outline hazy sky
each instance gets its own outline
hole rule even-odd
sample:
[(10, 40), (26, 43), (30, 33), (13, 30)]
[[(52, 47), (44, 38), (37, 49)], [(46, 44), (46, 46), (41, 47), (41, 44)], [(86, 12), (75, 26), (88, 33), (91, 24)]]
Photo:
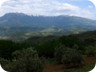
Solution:
[(51, 16), (66, 15), (77, 16), (89, 18), (94, 19), (96, 19), (96, 10), (95, 6), (96, 4), (96, 0), (0, 0), (0, 16), (4, 15), (6, 13), (15, 12), (24, 13), (30, 15), (40, 15)]

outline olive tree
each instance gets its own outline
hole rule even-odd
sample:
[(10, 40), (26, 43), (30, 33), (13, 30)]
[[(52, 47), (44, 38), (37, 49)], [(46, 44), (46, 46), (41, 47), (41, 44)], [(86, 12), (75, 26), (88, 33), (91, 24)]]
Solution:
[(66, 51), (64, 51), (62, 58), (62, 63), (66, 65), (66, 66), (70, 65), (68, 66), (78, 66), (82, 65), (83, 61), (83, 55), (80, 53), (81, 52), (75, 49), (67, 48)]
[(28, 49), (24, 49), (20, 51), (15, 51), (13, 54), (15, 58), (14, 59), (11, 65), (10, 72), (42, 72), (43, 68), (43, 64), (42, 61), (38, 56), (37, 51), (36, 51), (32, 48), (26, 48)]
[(88, 56), (96, 56), (96, 46), (89, 46), (85, 48), (85, 54)]
[(65, 47), (66, 46), (62, 46), (60, 47), (55, 49), (55, 56), (56, 60), (60, 63), (62, 63), (67, 66), (73, 65), (76, 66), (82, 65), (83, 61), (83, 55), (82, 54), (78, 49)]

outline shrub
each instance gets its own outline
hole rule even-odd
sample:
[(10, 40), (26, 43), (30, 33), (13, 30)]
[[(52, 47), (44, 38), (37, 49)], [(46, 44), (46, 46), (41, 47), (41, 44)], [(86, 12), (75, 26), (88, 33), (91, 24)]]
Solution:
[(71, 66), (69, 65), (76, 66), (82, 65), (83, 61), (83, 56), (79, 50), (72, 48), (70, 48), (63, 46), (60, 47), (55, 49), (55, 56), (56, 60), (60, 63), (62, 63), (67, 66), (69, 66), (67, 65)]
[(89, 46), (85, 48), (85, 54), (88, 56), (95, 56), (96, 54), (96, 46)]
[(66, 47), (62, 45), (62, 46), (55, 48), (55, 55), (54, 53), (56, 61), (59, 63), (61, 63), (62, 57), (64, 52), (66, 48)]
[(81, 52), (75, 49), (67, 48), (66, 51), (64, 51), (62, 58), (62, 63), (67, 66), (74, 67), (74, 66), (78, 66), (82, 65), (83, 61), (83, 57), (81, 53), (79, 53)]
[(54, 56), (54, 51), (55, 47), (59, 46), (59, 42), (55, 40), (50, 40), (52, 41), (48, 41), (42, 44), (37, 45), (36, 49), (40, 57), (41, 56), (42, 57), (43, 56), (47, 58), (53, 58)]
[(4, 70), (8, 71), (10, 67), (9, 65), (10, 61), (6, 59), (2, 58), (0, 58), (0, 63), (2, 66)]
[(37, 52), (32, 48), (26, 48), (28, 49), (24, 49), (20, 51), (15, 51), (13, 54), (15, 57), (11, 65), (10, 72), (42, 72), (43, 66), (42, 61), (38, 56)]

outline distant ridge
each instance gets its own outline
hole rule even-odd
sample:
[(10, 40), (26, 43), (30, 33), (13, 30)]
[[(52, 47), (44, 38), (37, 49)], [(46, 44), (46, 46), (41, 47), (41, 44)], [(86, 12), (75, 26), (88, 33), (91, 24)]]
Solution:
[(0, 17), (0, 26), (10, 26), (8, 27), (12, 26), (16, 26), (17, 23), (18, 27), (20, 25), (21, 26), (25, 26), (23, 25), (28, 26), (34, 26), (32, 25), (37, 26), (49, 26), (53, 25), (58, 26), (60, 27), (65, 26), (65, 25), (70, 27), (71, 26), (76, 26), (80, 27), (80, 26), (84, 27), (84, 25), (89, 26), (95, 25), (96, 27), (96, 21), (94, 20), (92, 20), (84, 18), (73, 16), (66, 16), (68, 15), (64, 16), (31, 16), (21, 13), (9, 13), (7, 14), (3, 15), (5, 16)]
[(68, 15), (64, 16), (31, 16), (21, 13), (9, 13), (7, 14), (3, 15), (5, 16), (0, 17), (0, 36), (2, 39), (2, 35), (5, 39), (6, 37), (10, 38), (10, 36), (14, 37), (15, 35), (15, 38), (18, 36), (22, 38), (24, 37), (25, 39), (27, 35), (27, 37), (29, 37), (34, 35), (35, 36), (41, 36), (56, 35), (56, 36), (61, 35), (76, 34), (87, 31), (91, 31), (96, 30), (96, 21), (94, 20), (84, 18), (80, 17), (72, 16), (66, 16)]

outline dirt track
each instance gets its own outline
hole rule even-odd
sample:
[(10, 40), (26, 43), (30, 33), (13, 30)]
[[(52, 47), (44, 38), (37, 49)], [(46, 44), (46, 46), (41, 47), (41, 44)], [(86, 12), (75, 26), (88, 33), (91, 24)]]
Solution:
[[(43, 72), (64, 72), (64, 65), (62, 64), (49, 64), (51, 65), (47, 65), (44, 70)], [(85, 60), (86, 65), (96, 63), (96, 57), (87, 57)]]

